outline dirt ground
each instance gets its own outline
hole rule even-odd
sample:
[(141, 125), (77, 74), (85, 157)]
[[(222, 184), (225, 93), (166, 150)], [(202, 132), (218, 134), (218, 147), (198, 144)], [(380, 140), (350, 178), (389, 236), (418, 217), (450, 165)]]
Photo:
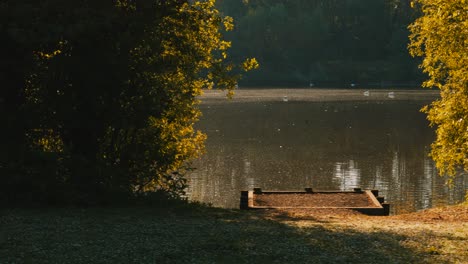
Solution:
[(446, 224), (451, 223), (468, 224), (468, 206), (464, 205), (460, 205), (456, 206), (451, 206), (441, 207), (424, 210), (417, 212), (398, 215), (384, 216), (369, 216), (353, 210), (345, 209), (325, 209), (321, 208), (301, 209), (272, 209), (259, 211), (259, 214), (269, 219), (291, 221), (306, 221), (311, 220), (321, 222), (335, 222), (344, 223), (348, 222), (375, 223), (384, 223), (388, 225), (390, 223), (408, 223), (406, 224), (416, 223), (435, 224), (442, 223)]
[(281, 194), (258, 194), (254, 195), (254, 206), (290, 207), (362, 207), (376, 207), (365, 193), (283, 193)]

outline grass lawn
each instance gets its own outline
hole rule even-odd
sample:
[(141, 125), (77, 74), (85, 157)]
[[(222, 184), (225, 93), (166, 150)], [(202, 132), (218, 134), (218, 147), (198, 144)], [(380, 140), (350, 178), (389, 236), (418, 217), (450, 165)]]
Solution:
[(0, 211), (0, 263), (214, 263), (468, 263), (468, 204), (404, 215), (385, 217), (372, 217), (355, 214), (342, 214), (336, 215), (300, 212), (280, 212), (276, 211), (256, 212), (211, 208), (198, 205), (175, 206), (168, 208), (137, 207), (131, 208), (78, 208), (4, 209)]

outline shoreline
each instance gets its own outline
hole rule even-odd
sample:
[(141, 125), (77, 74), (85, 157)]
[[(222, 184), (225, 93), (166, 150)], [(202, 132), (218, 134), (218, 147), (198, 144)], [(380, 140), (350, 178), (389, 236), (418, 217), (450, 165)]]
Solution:
[(264, 102), (268, 101), (289, 102), (299, 101), (312, 102), (354, 101), (403, 101), (433, 101), (441, 96), (439, 90), (427, 89), (410, 90), (406, 89), (284, 89), (280, 88), (270, 89), (266, 88), (264, 89), (238, 89), (234, 90), (234, 96), (230, 99), (227, 98), (227, 92), (215, 89), (209, 90), (204, 90), (202, 95), (198, 97), (202, 103), (225, 102)]

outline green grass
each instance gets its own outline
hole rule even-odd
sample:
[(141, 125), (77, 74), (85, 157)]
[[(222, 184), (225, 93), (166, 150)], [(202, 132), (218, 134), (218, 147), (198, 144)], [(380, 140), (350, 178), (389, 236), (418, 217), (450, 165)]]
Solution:
[(138, 207), (134, 208), (95, 208), (83, 209), (73, 208), (59, 209), (55, 208), (41, 209), (13, 209), (0, 211), (0, 263), (221, 263), (445, 263), (468, 262), (468, 253), (464, 252), (468, 236), (465, 223), (455, 224), (446, 223), (443, 228), (417, 222), (413, 224), (403, 220), (388, 220), (384, 217), (353, 217), (344, 220), (318, 219), (299, 220), (290, 218), (277, 219), (251, 212), (211, 208), (195, 205), (167, 208)]

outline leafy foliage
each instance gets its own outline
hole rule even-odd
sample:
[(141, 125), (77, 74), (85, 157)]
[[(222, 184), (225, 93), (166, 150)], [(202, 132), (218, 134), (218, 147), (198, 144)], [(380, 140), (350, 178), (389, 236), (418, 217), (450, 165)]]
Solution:
[[(2, 123), (9, 129), (3, 130), (0, 158), (0, 173), (5, 184), (1, 191), (9, 201), (28, 194), (40, 197), (48, 195), (55, 201), (63, 199), (90, 202), (100, 197), (110, 197), (114, 194), (131, 195), (151, 190), (160, 190), (172, 195), (180, 195), (185, 187), (184, 172), (191, 167), (186, 162), (202, 154), (205, 135), (192, 127), (200, 115), (197, 98), (204, 88), (215, 87), (232, 91), (241, 75), (231, 73), (238, 67), (228, 61), (226, 52), (231, 44), (222, 38), (221, 31), (232, 29), (232, 18), (221, 16), (214, 6), (214, 1), (190, 2), (177, 0), (165, 1), (143, 0), (106, 2), (82, 0), (73, 3), (54, 0), (53, 1), (2, 1), (0, 5), (0, 33), (4, 38), (0, 65), (3, 88), (1, 92)], [(246, 70), (259, 66), (251, 63), (249, 59), (244, 66)]]
[(420, 68), (430, 76), (424, 84), (425, 87), (438, 87), (441, 91), (441, 99), (432, 103), (430, 107), (424, 108), (432, 125), (437, 126), (437, 139), (432, 145), (432, 150), (431, 154), (441, 174), (447, 173), (454, 176), (460, 166), (467, 170), (468, 166), (468, 43), (468, 2), (464, 0), (447, 1), (437, 0), (418, 0), (414, 2), (421, 8), (423, 15), (410, 26), (411, 33), (409, 50), (412, 55), (424, 57)]

